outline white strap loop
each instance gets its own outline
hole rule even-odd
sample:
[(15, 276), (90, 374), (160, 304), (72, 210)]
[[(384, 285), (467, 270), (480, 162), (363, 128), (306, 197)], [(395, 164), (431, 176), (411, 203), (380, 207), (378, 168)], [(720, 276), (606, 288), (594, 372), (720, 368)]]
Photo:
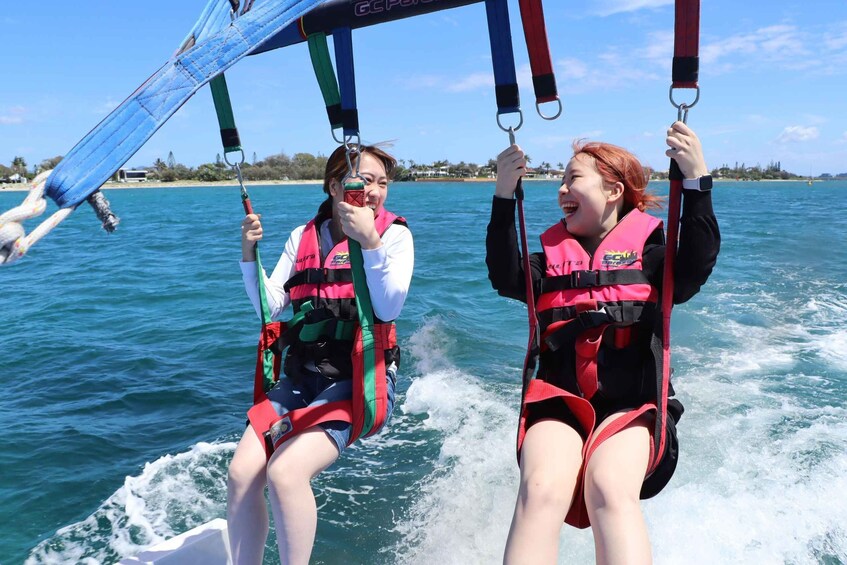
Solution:
[(35, 178), (28, 194), (22, 204), (0, 215), (0, 266), (13, 263), (25, 255), (29, 248), (48, 233), (75, 209), (69, 208), (60, 209), (47, 219), (27, 236), (22, 222), (41, 215), (46, 209), (46, 201), (43, 195), (46, 181), (52, 171), (45, 171)]

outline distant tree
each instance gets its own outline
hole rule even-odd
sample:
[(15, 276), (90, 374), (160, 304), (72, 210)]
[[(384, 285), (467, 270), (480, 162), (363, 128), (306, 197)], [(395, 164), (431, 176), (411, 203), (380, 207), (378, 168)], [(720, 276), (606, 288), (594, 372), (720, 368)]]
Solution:
[(565, 168), (565, 167), (564, 163), (560, 161), (557, 164), (559, 170), (564, 170)]
[(205, 182), (211, 182), (228, 180), (230, 175), (228, 170), (219, 166), (216, 164), (206, 163), (198, 167), (194, 174), (195, 179)]
[(545, 174), (549, 174), (550, 168), (551, 168), (551, 164), (545, 161), (543, 161), (540, 166), (543, 171), (544, 169)]
[(11, 165), (13, 170), (17, 173), (22, 174), (26, 173), (27, 164), (24, 158), (19, 156), (15, 156), (12, 161)]
[(153, 168), (159, 173), (160, 173), (168, 168), (169, 168), (167, 164), (159, 158), (157, 158), (153, 165)]
[(257, 161), (257, 155), (255, 151), (253, 153), (252, 160), (252, 164), (255, 165)]
[(43, 160), (40, 165), (42, 170), (51, 170), (55, 168), (63, 158), (63, 156), (57, 156), (52, 158)]
[(172, 151), (169, 151), (169, 153), (167, 159), (167, 167), (170, 168), (174, 168), (176, 165), (176, 161), (174, 155)]

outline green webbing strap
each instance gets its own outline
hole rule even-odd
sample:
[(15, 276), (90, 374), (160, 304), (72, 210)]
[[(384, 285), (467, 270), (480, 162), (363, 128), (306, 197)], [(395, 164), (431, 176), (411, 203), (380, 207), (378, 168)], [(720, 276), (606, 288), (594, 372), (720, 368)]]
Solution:
[(236, 127), (231, 103), (224, 74), (222, 73), (211, 80), (210, 85), (218, 120), (220, 127), (221, 138), (225, 153), (233, 152), (242, 150), (239, 135)]
[(309, 36), (307, 40), (312, 63), (315, 73), (326, 107), (332, 130), (342, 127), (341, 99), (337, 81), (328, 50), (327, 35), (321, 31)]
[[(375, 339), (373, 334), (374, 324), (374, 316), (365, 274), (361, 245), (352, 238), (348, 238), (348, 248), (356, 300), (358, 317), (362, 335), (363, 363), (364, 368), (363, 383), (364, 397), (366, 401), (364, 405), (363, 426), (361, 432), (362, 437), (367, 435), (373, 427), (376, 417), (372, 400), (376, 398), (376, 377), (375, 370), (376, 362)], [(351, 181), (344, 184), (345, 191), (364, 191), (364, 184), (360, 181)]]

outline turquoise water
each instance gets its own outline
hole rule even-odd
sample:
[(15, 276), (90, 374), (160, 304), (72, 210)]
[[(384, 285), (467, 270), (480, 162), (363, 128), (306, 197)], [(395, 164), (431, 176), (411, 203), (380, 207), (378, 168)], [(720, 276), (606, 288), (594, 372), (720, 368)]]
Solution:
[[(0, 486), (0, 563), (111, 563), (174, 534), (224, 514), (226, 466), (242, 429), (250, 394), (258, 321), (243, 291), (238, 264), (241, 209), (236, 188), (166, 188), (106, 192), (123, 223), (113, 236), (102, 231), (89, 208), (81, 208), (14, 266), (0, 269), (0, 369), (5, 389), (0, 401)], [(847, 306), (847, 183), (760, 183), (718, 183), (713, 196), (725, 241), (715, 274), (702, 292), (674, 314), (674, 383), (687, 409), (680, 426), (682, 455), (677, 474), (664, 493), (644, 504), (657, 563), (847, 563)], [(495, 563), (500, 561), (511, 516), (518, 477), (513, 448), (526, 323), (524, 306), (499, 297), (490, 289), (484, 263), (484, 236), (493, 184), (393, 184), (389, 208), (406, 216), (415, 235), (417, 262), (412, 288), (397, 332), (405, 349), (397, 407), (390, 429), (355, 446), (315, 483), (320, 519), (313, 563)], [(272, 268), (292, 227), (312, 214), (320, 200), (318, 186), (252, 187), (251, 196), (266, 223), (265, 257)], [(557, 219), (554, 183), (527, 183), (527, 210), (532, 237)], [(589, 532), (563, 529), (561, 562), (592, 563), (593, 546)], [(0, 193), (0, 210), (21, 202), (23, 193)], [(278, 563), (271, 536), (265, 563)]]

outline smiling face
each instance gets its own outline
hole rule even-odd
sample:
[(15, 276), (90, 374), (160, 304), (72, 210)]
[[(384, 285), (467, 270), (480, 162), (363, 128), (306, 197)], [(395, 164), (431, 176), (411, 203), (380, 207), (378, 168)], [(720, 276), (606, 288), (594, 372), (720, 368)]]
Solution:
[(558, 203), (564, 214), (564, 221), (569, 232), (582, 240), (585, 246), (595, 248), (603, 238), (618, 222), (623, 192), (623, 184), (619, 182), (615, 183), (607, 183), (597, 170), (593, 156), (583, 153), (578, 153), (568, 163), (562, 183), (558, 191)]
[[(361, 157), (359, 167), (359, 175), (364, 179), (365, 205), (373, 210), (377, 216), (382, 210), (387, 196), (389, 179), (383, 161), (366, 152)], [(344, 200), (343, 187), (340, 181), (333, 179), (330, 184), (330, 193), (335, 204)]]

